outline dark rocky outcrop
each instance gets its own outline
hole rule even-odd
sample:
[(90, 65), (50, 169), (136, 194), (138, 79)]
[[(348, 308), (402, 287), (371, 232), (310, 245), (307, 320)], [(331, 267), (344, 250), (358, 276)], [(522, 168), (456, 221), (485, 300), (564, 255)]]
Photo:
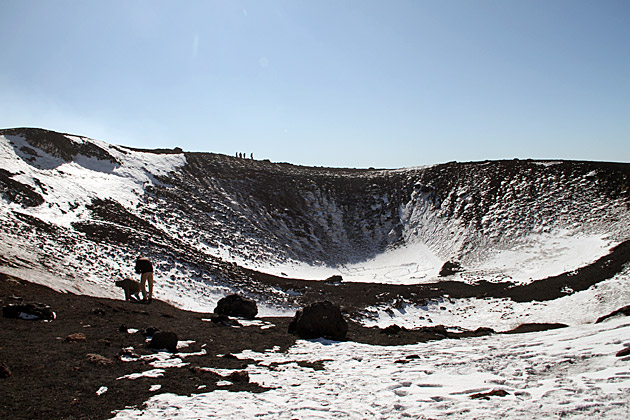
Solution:
[(232, 372), (228, 377), (228, 380), (235, 382), (245, 383), (249, 382), (249, 375), (247, 371), (234, 371), (236, 372)]
[(511, 330), (504, 332), (506, 334), (516, 334), (534, 332), (544, 331), (548, 330), (568, 327), (568, 325), (560, 323), (526, 323), (519, 326)]
[(399, 326), (395, 324), (382, 329), (381, 328), (381, 333), (384, 334), (396, 334), (400, 332), (400, 331), (404, 329)]
[(439, 273), (439, 276), (444, 277), (449, 276), (462, 271), (462, 268), (459, 262), (453, 261), (448, 261), (443, 264), (443, 265)]
[(502, 389), (497, 389), (495, 390), (490, 391), (483, 393), (479, 393), (471, 394), (470, 397), (472, 399), (480, 399), (489, 400), (491, 396), (492, 398), (493, 396), (504, 397), (510, 394), (506, 391)]
[(600, 323), (612, 317), (621, 316), (630, 316), (630, 305), (626, 306), (616, 310), (609, 314), (601, 317), (597, 319), (596, 323)]
[(55, 314), (49, 306), (41, 303), (29, 303), (25, 304), (19, 303), (21, 304), (10, 304), (3, 307), (3, 317), (8, 318), (16, 318), (28, 320), (55, 320)]
[(178, 337), (176, 333), (168, 331), (157, 331), (153, 336), (148, 346), (155, 350), (160, 350), (165, 349), (171, 352), (177, 352)]
[(323, 337), (328, 339), (341, 340), (345, 339), (348, 329), (347, 323), (343, 316), (339, 307), (334, 305), (328, 301), (314, 303), (302, 309), (297, 311), (288, 329), (289, 333), (298, 335), (299, 337), (307, 339)]
[(223, 298), (218, 301), (217, 306), (214, 310), (214, 313), (218, 315), (223, 315), (237, 317), (241, 317), (247, 319), (254, 319), (258, 312), (257, 306), (255, 302), (236, 294), (232, 294)]
[(325, 281), (325, 283), (334, 285), (342, 283), (343, 279), (341, 275), (335, 275), (328, 277)]
[(625, 348), (621, 350), (617, 353), (616, 352), (616, 357), (625, 357), (630, 356), (630, 347), (625, 347)]

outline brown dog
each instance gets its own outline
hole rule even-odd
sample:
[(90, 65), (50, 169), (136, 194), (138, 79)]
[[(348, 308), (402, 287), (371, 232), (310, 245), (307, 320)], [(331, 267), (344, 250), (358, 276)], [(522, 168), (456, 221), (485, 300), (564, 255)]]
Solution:
[(141, 291), (141, 287), (139, 282), (129, 278), (125, 278), (124, 280), (115, 281), (115, 285), (124, 289), (125, 295), (125, 299), (128, 301), (137, 301), (141, 300), (139, 295)]

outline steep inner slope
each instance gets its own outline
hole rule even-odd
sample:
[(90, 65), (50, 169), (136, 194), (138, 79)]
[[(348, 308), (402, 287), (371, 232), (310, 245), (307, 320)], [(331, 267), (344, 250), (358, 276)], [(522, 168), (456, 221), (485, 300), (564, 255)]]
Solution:
[[(97, 295), (114, 296), (109, 281), (130, 274), (131, 261), (139, 252), (152, 256), (162, 279), (161, 292), (175, 302), (202, 302), (228, 290), (274, 294), (277, 286), (251, 286), (257, 275), (246, 267), (278, 275), (285, 271), (294, 276), (320, 278), (339, 272), (352, 281), (407, 283), (433, 282), (443, 261), (458, 260), (465, 269), (452, 279), (466, 282), (516, 280), (522, 283), (578, 269), (608, 253), (609, 248), (630, 238), (629, 186), (630, 165), (613, 163), (508, 161), (448, 164), (397, 170), (364, 170), (302, 167), (206, 153), (185, 153), (180, 150), (135, 150), (75, 136), (36, 129), (0, 130), (2, 252), (5, 272), (39, 268), (42, 280), (51, 274), (66, 276), (59, 288)], [(506, 260), (530, 267), (515, 273)]]

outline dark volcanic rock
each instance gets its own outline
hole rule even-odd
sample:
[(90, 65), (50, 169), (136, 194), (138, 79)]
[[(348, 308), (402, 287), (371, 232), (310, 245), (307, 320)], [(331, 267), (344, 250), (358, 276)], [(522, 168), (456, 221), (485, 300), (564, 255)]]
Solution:
[(621, 350), (617, 353), (616, 352), (616, 357), (623, 357), (630, 356), (630, 347), (625, 347), (625, 348)]
[(548, 330), (568, 327), (568, 325), (560, 323), (526, 323), (528, 324), (523, 324), (517, 327), (512, 330), (504, 332), (506, 334), (516, 334), (534, 332), (544, 331)]
[(165, 349), (171, 352), (176, 352), (177, 350), (178, 337), (176, 333), (168, 331), (157, 331), (153, 336), (149, 344), (152, 349), (158, 350)]
[(233, 382), (237, 382), (248, 383), (249, 381), (249, 375), (247, 371), (235, 371), (228, 376), (228, 379)]
[(343, 280), (342, 276), (340, 275), (333, 275), (326, 279), (325, 282), (328, 284), (341, 284)]
[(399, 333), (402, 329), (400, 326), (393, 324), (395, 325), (391, 325), (381, 330), (381, 333), (386, 334), (395, 334)]
[(481, 399), (488, 400), (493, 396), (504, 397), (510, 394), (506, 391), (501, 389), (496, 389), (498, 390), (494, 390), (484, 393), (478, 393), (470, 395), (471, 400), (472, 399)]
[(214, 313), (220, 315), (224, 315), (238, 317), (242, 317), (246, 319), (254, 319), (258, 312), (256, 303), (241, 296), (236, 294), (232, 294), (223, 298), (217, 303), (217, 307), (214, 309)]
[(616, 310), (609, 314), (601, 317), (597, 319), (596, 323), (600, 323), (609, 318), (617, 316), (630, 316), (630, 305), (629, 305)]
[(322, 337), (330, 339), (339, 340), (345, 339), (348, 330), (348, 326), (341, 312), (340, 308), (327, 301), (314, 303), (302, 309), (297, 311), (288, 329), (289, 333), (298, 335), (299, 337), (308, 339)]
[(27, 304), (10, 304), (3, 307), (3, 316), (7, 318), (17, 318), (29, 320), (55, 320), (55, 314), (49, 306), (41, 303), (29, 303)]
[(452, 275), (463, 270), (459, 262), (452, 261), (448, 261), (443, 264), (443, 265), (439, 273), (439, 276), (443, 277)]

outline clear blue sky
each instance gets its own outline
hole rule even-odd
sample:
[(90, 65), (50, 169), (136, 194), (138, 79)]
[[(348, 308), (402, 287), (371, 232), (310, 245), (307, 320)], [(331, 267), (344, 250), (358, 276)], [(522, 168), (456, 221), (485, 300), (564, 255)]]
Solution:
[(224, 153), (251, 152), (257, 158), (319, 166), (396, 168), (444, 162), (520, 158), (552, 158), (630, 162), (630, 0), (469, 0), (465, 1), (383, 0), (326, 0), (178, 1), (0, 0), (0, 127), (33, 126), (82, 135), (117, 144), (150, 148), (179, 146), (186, 150)]

